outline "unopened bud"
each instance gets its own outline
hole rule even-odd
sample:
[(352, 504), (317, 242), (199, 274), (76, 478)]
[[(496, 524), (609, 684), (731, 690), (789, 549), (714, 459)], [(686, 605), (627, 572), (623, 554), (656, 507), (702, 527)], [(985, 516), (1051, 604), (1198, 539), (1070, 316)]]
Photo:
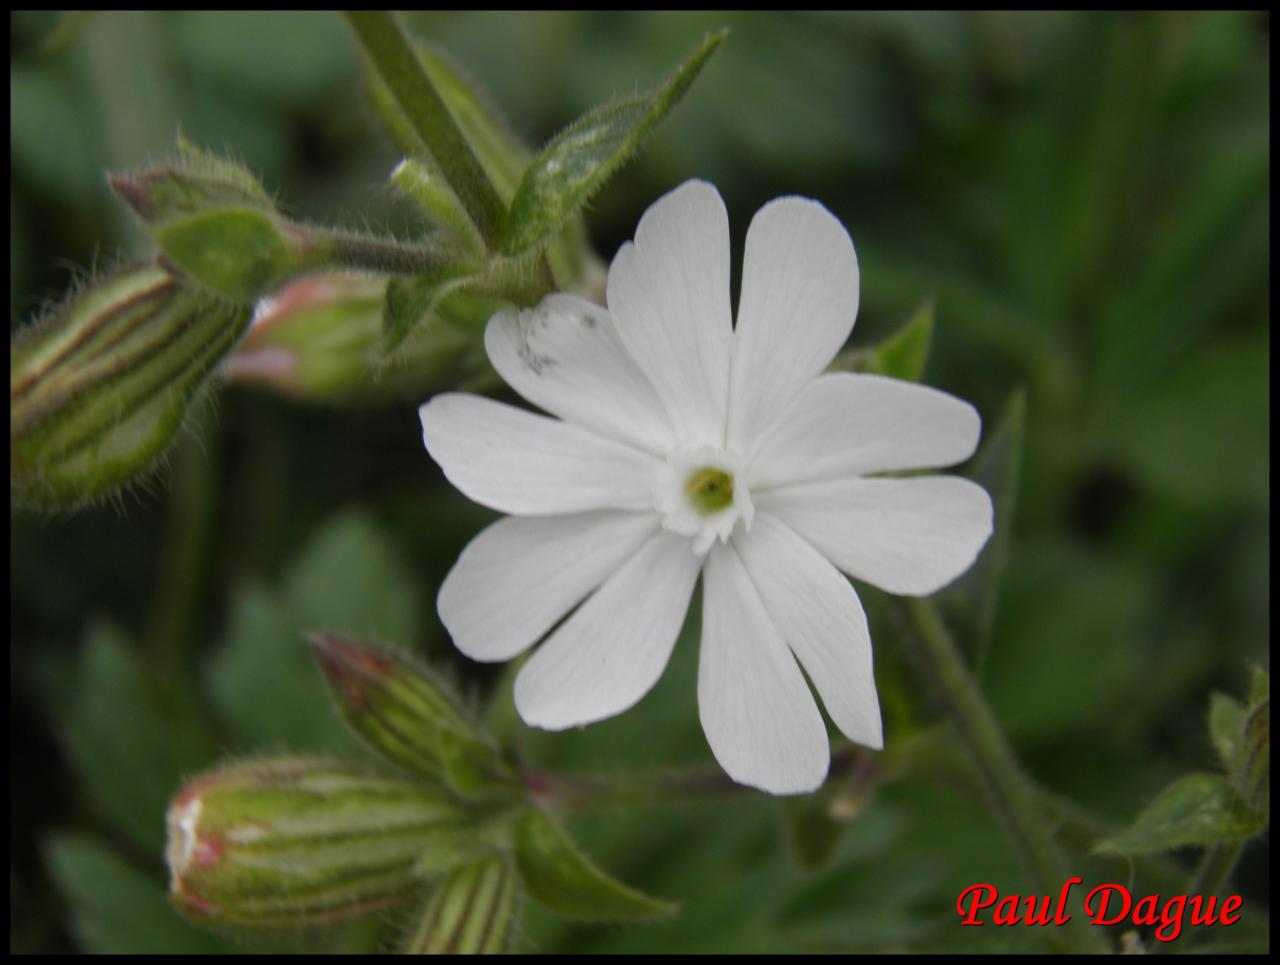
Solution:
[(355, 766), (304, 758), (282, 758), (229, 766), (191, 781), (173, 800), (167, 816), (171, 900), (186, 916), (215, 925), (238, 928), (314, 925), (357, 917), (412, 895), (422, 886), (414, 870), (422, 852), (430, 850), (434, 835), (456, 833), (466, 816), (443, 790), (406, 779), (377, 774)]
[(249, 310), (210, 296), (154, 266), (141, 266), (93, 281), (43, 320), (18, 335), (11, 343), (11, 493), (21, 503), (49, 508), (70, 506), (104, 496), (149, 470), (175, 438), (192, 399), (219, 360), (229, 352), (249, 322)]
[(518, 793), (520, 785), (513, 768), (504, 760), (495, 742), (463, 713), (458, 702), (443, 683), (404, 654), (349, 640), (327, 633), (313, 633), (308, 635), (342, 717), (371, 747), (402, 767), (426, 777), (443, 780), (458, 794), (472, 798)]
[(386, 280), (340, 274), (301, 278), (271, 297), (259, 301), (249, 333), (222, 369), (227, 380), (264, 384), (293, 397), (315, 402), (372, 403), (419, 397), (442, 385), (453, 385), (488, 371), (480, 338), (466, 327), (438, 318), (409, 334), (390, 359), (382, 357)]
[(424, 163), (407, 157), (397, 165), (390, 178), (391, 182), (402, 195), (414, 203), (430, 222), (451, 232), (472, 250), (484, 251), (484, 241), (454, 192), (441, 174), (432, 170)]
[(520, 882), (510, 860), (504, 857), (492, 857), (485, 860), (465, 865), (440, 882), (427, 901), (403, 950), (407, 954), (496, 954), (507, 950), (513, 937), (520, 896)]
[(239, 300), (249, 300), (275, 289), (286, 280), (316, 263), (320, 254), (305, 228), (289, 222), (278, 213), (268, 194), (247, 169), (184, 144), (179, 161), (140, 171), (110, 175), (109, 183), (118, 196), (128, 204), (151, 229), (156, 242), (171, 263), (212, 292)]

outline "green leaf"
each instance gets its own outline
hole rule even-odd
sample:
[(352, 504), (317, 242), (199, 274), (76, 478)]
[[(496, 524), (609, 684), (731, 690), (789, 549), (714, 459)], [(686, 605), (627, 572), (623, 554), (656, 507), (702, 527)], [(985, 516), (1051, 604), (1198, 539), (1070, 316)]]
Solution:
[(45, 856), (52, 876), (70, 906), (72, 928), (82, 951), (94, 954), (224, 954), (234, 950), (219, 938), (191, 927), (172, 911), (161, 883), (127, 863), (115, 851), (92, 836), (75, 833), (59, 833), (50, 840)]
[(415, 328), (429, 319), (437, 305), (453, 286), (449, 281), (430, 277), (414, 278), (396, 277), (388, 281), (383, 311), (383, 336), (378, 350), (384, 357), (395, 351)]
[(406, 646), (417, 640), (421, 622), (418, 587), (389, 539), (383, 534), (371, 516), (358, 510), (348, 510), (329, 519), (309, 541), (292, 564), (283, 584), (291, 608), (308, 627)]
[(415, 43), (415, 49), (429, 76), (504, 202), (509, 203), (531, 156), (529, 148), (515, 135), (485, 94), (442, 50), (423, 43)]
[(183, 775), (208, 764), (219, 751), (195, 702), (178, 681), (168, 680), (163, 687), (149, 680), (130, 643), (121, 633), (103, 624), (91, 628), (81, 659), (76, 699), (70, 704), (63, 721), (70, 759), (87, 791), (90, 802), (139, 848), (158, 855), (164, 840), (164, 815), (171, 793)]
[(423, 909), (403, 951), (410, 954), (496, 954), (508, 951), (514, 936), (519, 907), (520, 881), (508, 858), (494, 857), (483, 861), (468, 864), (456, 870), (434, 890)]
[(606, 874), (578, 849), (560, 825), (540, 809), (530, 808), (516, 825), (516, 859), (526, 888), (531, 896), (551, 910), (563, 916), (584, 921), (644, 921), (669, 917), (675, 913), (677, 906), (648, 896), (625, 885)]
[(1269, 496), (1269, 333), (1254, 336), (1222, 337), (1187, 355), (1179, 366), (1157, 381), (1148, 381), (1142, 391), (1111, 412), (1096, 414), (1097, 429), (1112, 457), (1128, 467), (1149, 490), (1204, 507), (1236, 505), (1267, 507)]
[(946, 592), (946, 597), (962, 604), (959, 622), (970, 653), (973, 666), (980, 671), (986, 663), (999, 596), (1008, 557), (1022, 466), (1026, 423), (1026, 392), (1018, 387), (1009, 397), (994, 428), (987, 434), (981, 450), (967, 475), (990, 494), (995, 512), (993, 534), (972, 568)]
[(1260, 667), (1255, 666), (1251, 669), (1248, 702), (1251, 707), (1269, 697), (1269, 673)]
[(934, 301), (930, 299), (921, 304), (907, 319), (893, 336), (871, 349), (852, 353), (845, 364), (837, 363), (838, 367), (856, 371), (882, 375), (908, 381), (919, 381), (926, 365), (934, 326), (935, 314)]
[(244, 747), (274, 746), (300, 751), (351, 751), (359, 747), (332, 710), (326, 684), (314, 666), (303, 632), (318, 626), (364, 638), (400, 643), (417, 639), (418, 611), (416, 592), (394, 552), (368, 516), (352, 511), (326, 522), (290, 566), (280, 591), (254, 586), (242, 588), (233, 602), (231, 619), (222, 648), (211, 665), (211, 687), (217, 706)]
[(205, 212), (157, 227), (153, 232), (156, 242), (171, 262), (210, 291), (236, 300), (249, 301), (273, 290), (303, 267), (302, 255), (296, 243), (283, 230), (275, 218), (259, 210), (225, 208)]
[(1269, 738), (1270, 734), (1269, 697), (1253, 708), (1245, 721), (1238, 786), (1255, 813), (1263, 817), (1265, 823), (1269, 820)]
[(637, 150), (645, 138), (684, 96), (704, 66), (728, 34), (726, 29), (708, 36), (693, 55), (662, 87), (648, 95), (622, 100), (593, 110), (555, 137), (529, 165), (512, 200), (502, 235), (501, 253), (512, 256), (534, 249), (550, 238)]
[(1224, 770), (1230, 773), (1237, 764), (1245, 717), (1245, 708), (1237, 701), (1223, 693), (1215, 692), (1211, 694), (1208, 716), (1208, 728), (1210, 737)]
[(1207, 774), (1190, 774), (1176, 781), (1159, 794), (1142, 812), (1130, 827), (1113, 837), (1100, 842), (1094, 852), (1110, 850), (1123, 854), (1143, 854), (1191, 845), (1209, 845), (1244, 840), (1257, 834), (1263, 828), (1263, 820), (1255, 814), (1242, 796), (1223, 777)]

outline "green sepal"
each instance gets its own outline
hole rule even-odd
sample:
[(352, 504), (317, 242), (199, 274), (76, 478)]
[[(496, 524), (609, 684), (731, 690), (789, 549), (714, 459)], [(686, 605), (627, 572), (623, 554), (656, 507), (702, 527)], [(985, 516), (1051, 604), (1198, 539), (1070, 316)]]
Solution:
[(470, 798), (510, 796), (523, 790), (517, 775), (491, 738), (461, 710), (459, 701), (442, 681), (404, 653), (319, 631), (307, 634), (342, 718), (372, 749), (406, 770), (444, 783), (458, 795)]
[(893, 335), (873, 348), (853, 351), (839, 358), (833, 365), (835, 369), (883, 375), (907, 381), (919, 381), (924, 371), (931, 343), (935, 317), (934, 304), (931, 299), (924, 302), (913, 312)]
[(213, 297), (153, 265), (144, 264), (92, 282), (43, 319), (17, 335), (11, 342), (11, 495), (18, 503), (41, 508), (71, 507), (109, 495), (151, 471), (174, 440), (193, 401), (218, 362), (229, 353), (249, 323), (250, 309)]
[(645, 921), (671, 917), (679, 906), (646, 895), (610, 877), (580, 851), (561, 826), (539, 808), (529, 808), (515, 826), (516, 860), (528, 894), (553, 912), (572, 919), (587, 921)]
[(180, 218), (224, 207), (269, 211), (274, 210), (274, 203), (262, 185), (246, 167), (203, 150), (180, 137), (178, 141), (179, 161), (133, 172), (108, 175), (108, 182), (115, 193), (147, 224), (153, 226), (169, 223)]
[(520, 881), (508, 857), (495, 856), (463, 865), (455, 870), (434, 889), (424, 906), (402, 951), (409, 954), (497, 954), (509, 950), (514, 936), (520, 901)]
[(203, 150), (179, 138), (179, 160), (139, 171), (111, 174), (108, 179), (113, 190), (152, 231), (154, 239), (172, 265), (215, 294), (247, 302), (278, 287), (285, 279), (305, 269), (319, 253), (310, 250), (306, 233), (286, 221), (258, 180), (243, 166)]
[(223, 208), (196, 214), (156, 227), (152, 235), (169, 262), (212, 292), (237, 300), (249, 301), (275, 290), (291, 277), (305, 270), (310, 264), (301, 238), (290, 232), (280, 220), (259, 210)]
[(685, 95), (700, 72), (727, 35), (727, 29), (708, 36), (690, 58), (664, 85), (648, 95), (625, 99), (596, 108), (562, 131), (535, 157), (524, 172), (507, 214), (499, 250), (511, 257), (537, 248), (549, 240), (639, 147), (647, 136)]

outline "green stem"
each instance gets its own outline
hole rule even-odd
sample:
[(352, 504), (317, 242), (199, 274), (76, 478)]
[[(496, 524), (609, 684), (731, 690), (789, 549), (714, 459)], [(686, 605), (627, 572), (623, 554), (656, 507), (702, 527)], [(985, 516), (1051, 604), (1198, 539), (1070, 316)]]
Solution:
[(429, 242), (407, 244), (397, 240), (328, 229), (305, 228), (308, 268), (352, 268), (372, 271), (382, 274), (447, 277), (483, 270), (483, 265), (476, 265), (475, 259), (459, 248), (443, 246)]
[(1225, 891), (1231, 875), (1244, 847), (1244, 841), (1220, 844), (1208, 848), (1187, 889), (1188, 895), (1219, 896)]
[(216, 496), (211, 467), (217, 448), (216, 430), (205, 405), (191, 421), (191, 434), (181, 440), (175, 453), (167, 530), (160, 552), (153, 606), (146, 629), (143, 645), (156, 680), (185, 680), (186, 656), (193, 628), (193, 619), (201, 598), (213, 529)]
[[(1050, 830), (1050, 823), (1041, 809), (1035, 786), (1023, 772), (950, 634), (931, 601), (920, 599), (901, 600), (897, 609), (906, 622), (904, 637), (939, 691), (946, 710), (983, 779), (987, 794), (1030, 870), (1039, 893), (1047, 895), (1058, 893), (1066, 879), (1066, 862)], [(1079, 916), (1073, 916), (1069, 924), (1053, 934), (1069, 951), (1082, 952), (1108, 951), (1105, 941)]]
[[(760, 794), (754, 789), (735, 782), (719, 767), (711, 769), (700, 768), (661, 773), (578, 778), (549, 774), (526, 769), (522, 772), (531, 797), (572, 812), (612, 807), (677, 804), (743, 794)], [(853, 773), (856, 766), (869, 752), (847, 745), (832, 755), (829, 780)]]
[(488, 250), (496, 250), (505, 213), (505, 206), (413, 49), (410, 40), (393, 13), (382, 11), (346, 11), (345, 16), (374, 67), (475, 224)]

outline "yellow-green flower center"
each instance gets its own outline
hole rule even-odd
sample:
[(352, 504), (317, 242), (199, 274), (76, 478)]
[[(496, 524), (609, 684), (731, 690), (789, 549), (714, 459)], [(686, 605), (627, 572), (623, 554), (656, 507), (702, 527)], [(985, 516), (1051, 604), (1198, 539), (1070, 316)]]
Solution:
[(724, 510), (732, 504), (734, 499), (734, 480), (732, 475), (719, 468), (710, 466), (696, 469), (686, 479), (684, 487), (693, 506), (705, 517)]

